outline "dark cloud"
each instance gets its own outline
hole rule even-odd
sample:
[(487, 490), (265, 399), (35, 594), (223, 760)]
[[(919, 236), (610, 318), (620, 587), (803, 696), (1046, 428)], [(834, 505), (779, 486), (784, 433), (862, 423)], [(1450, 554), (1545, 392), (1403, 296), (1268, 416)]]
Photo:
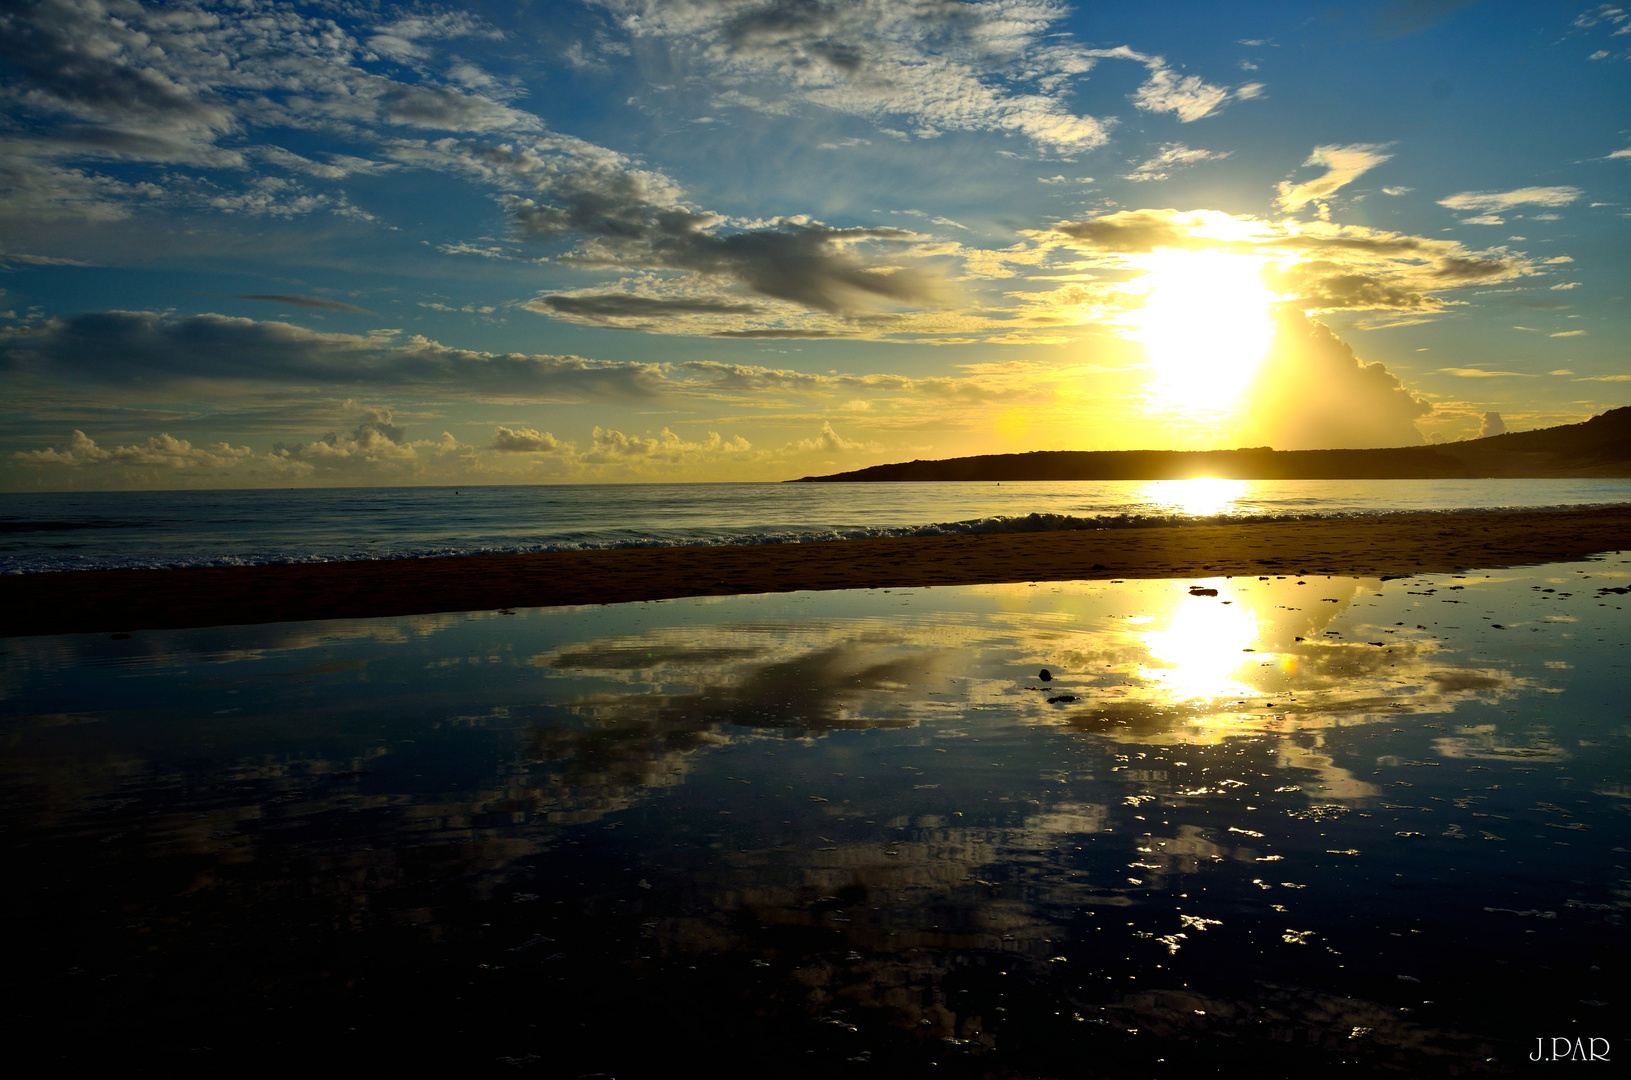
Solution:
[(692, 314), (755, 314), (764, 310), (758, 305), (720, 300), (694, 299), (669, 299), (646, 297), (633, 294), (615, 292), (599, 294), (561, 294), (541, 296), (525, 305), (536, 310), (540, 306), (555, 312), (589, 321)]
[(1431, 28), (1463, 9), (1475, 5), (1479, 0), (1392, 0), (1374, 14), (1371, 27), (1377, 37), (1388, 40), (1406, 36)]
[(1062, 223), (1056, 227), (1058, 232), (1098, 251), (1120, 254), (1142, 253), (1163, 249), (1196, 249), (1223, 246), (1213, 239), (1196, 235), (1190, 230), (1205, 225), (1204, 218), (1184, 218), (1177, 210), (1126, 210), (1078, 223)]
[(720, 216), (647, 202), (635, 176), (624, 176), (620, 182), (590, 189), (576, 178), (553, 186), (553, 205), (511, 196), (507, 200), (518, 231), (528, 239), (551, 240), (572, 232), (585, 238), (564, 260), (584, 265), (685, 271), (731, 280), (759, 295), (838, 315), (853, 311), (860, 298), (912, 303), (929, 300), (931, 289), (919, 271), (871, 265), (854, 253), (854, 245), (875, 240), (899, 245), (914, 238), (911, 233), (891, 228), (836, 228), (803, 219), (778, 219), (769, 227), (719, 233)]
[(805, 338), (831, 338), (853, 336), (828, 330), (816, 329), (803, 330), (791, 329), (749, 329), (747, 330), (724, 330), (711, 332), (709, 336), (721, 338), (798, 339)]
[(1437, 302), (1417, 291), (1391, 284), (1363, 274), (1341, 273), (1321, 274), (1316, 270), (1299, 267), (1293, 276), (1298, 280), (1298, 300), (1307, 307), (1320, 310), (1349, 309), (1415, 309), (1437, 306)]
[(295, 294), (237, 294), (232, 298), (245, 300), (266, 301), (304, 308), (350, 312), (373, 315), (374, 313), (363, 308), (341, 302)]
[(112, 311), (0, 330), (0, 370), (68, 382), (86, 380), (131, 385), (195, 380), (371, 386), (425, 386), (446, 392), (557, 401), (650, 398), (664, 387), (663, 371), (656, 365), (597, 361), (569, 355), (501, 354), (454, 349), (418, 336), (401, 340), (391, 331), (362, 335), (319, 333), (294, 325), (209, 314), (177, 319), (149, 312)]

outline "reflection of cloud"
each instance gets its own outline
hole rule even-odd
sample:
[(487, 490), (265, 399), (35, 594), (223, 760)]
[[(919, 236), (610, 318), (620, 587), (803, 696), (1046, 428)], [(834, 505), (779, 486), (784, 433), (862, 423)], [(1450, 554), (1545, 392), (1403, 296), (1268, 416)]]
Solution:
[(908, 725), (925, 709), (921, 688), (938, 678), (944, 680), (947, 660), (937, 649), (914, 649), (911, 639), (870, 638), (826, 640), (794, 649), (758, 641), (759, 634), (731, 635), (752, 645), (723, 651), (705, 642), (686, 648), (681, 630), (641, 639), (622, 639), (537, 657), (532, 662), (548, 669), (579, 674), (600, 670), (648, 673), (657, 685), (643, 683), (631, 691), (606, 692), (581, 696), (571, 707), (605, 725), (655, 725), (674, 730), (712, 730), (720, 726), (814, 731)]

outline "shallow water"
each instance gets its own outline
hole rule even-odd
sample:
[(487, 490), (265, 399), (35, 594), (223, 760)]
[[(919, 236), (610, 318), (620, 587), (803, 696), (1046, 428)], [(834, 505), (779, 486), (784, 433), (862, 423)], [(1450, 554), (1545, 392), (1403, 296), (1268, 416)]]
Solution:
[(564, 1076), (667, 1077), (679, 1059), (723, 1075), (889, 1076), (1434, 1075), (1526, 1072), (1538, 1038), (1599, 1038), (1626, 1054), (1627, 915), (1631, 896), (1631, 701), (1625, 691), (1631, 561), (1623, 553), (1571, 565), (1402, 580), (1252, 578), (817, 593), (107, 636), (13, 639), (4, 643), (0, 829), (8, 872), (8, 1038), (57, 1058), (208, 1062), (211, 1069), (271, 1061), (408, 1062)]
[(1241, 518), (1363, 515), (1463, 510), (1631, 504), (1631, 479), (1328, 481), (1239, 481), (1200, 479), (1144, 482), (896, 483), (824, 484), (680, 484), (411, 488), (0, 494), (0, 574), (100, 568), (392, 558), (663, 544), (736, 544), (955, 533), (1028, 531)]

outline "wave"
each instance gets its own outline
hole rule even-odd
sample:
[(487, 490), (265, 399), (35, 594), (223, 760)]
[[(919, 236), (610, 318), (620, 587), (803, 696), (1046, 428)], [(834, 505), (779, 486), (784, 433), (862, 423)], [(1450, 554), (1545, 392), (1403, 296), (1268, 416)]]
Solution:
[(980, 535), (1172, 527), (1198, 527), (1225, 524), (1342, 520), (1407, 516), (1448, 516), (1494, 512), (1541, 512), (1581, 508), (1577, 504), (1433, 509), (1336, 508), (1305, 512), (1191, 514), (1122, 512), (1096, 515), (1075, 515), (1039, 512), (1013, 516), (995, 515), (964, 520), (904, 526), (838, 525), (586, 530), (530, 541), (502, 539), (320, 547), (309, 550), (273, 550), (153, 554), (36, 552), (0, 556), (0, 575), (111, 569), (167, 569), (459, 557), (649, 547), (784, 544), (930, 536)]

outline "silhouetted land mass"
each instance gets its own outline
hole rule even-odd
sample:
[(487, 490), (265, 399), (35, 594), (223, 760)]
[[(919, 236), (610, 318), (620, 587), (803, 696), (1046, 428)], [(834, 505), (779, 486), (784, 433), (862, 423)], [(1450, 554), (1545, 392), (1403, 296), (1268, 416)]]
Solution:
[(1427, 479), (1470, 478), (1631, 477), (1631, 407), (1620, 407), (1581, 423), (1452, 443), (1395, 448), (1279, 451), (1267, 447), (1212, 451), (1043, 451), (897, 463), (821, 476), (806, 476), (795, 482), (1095, 480), (1149, 480), (1203, 477), (1257, 480), (1324, 479)]

